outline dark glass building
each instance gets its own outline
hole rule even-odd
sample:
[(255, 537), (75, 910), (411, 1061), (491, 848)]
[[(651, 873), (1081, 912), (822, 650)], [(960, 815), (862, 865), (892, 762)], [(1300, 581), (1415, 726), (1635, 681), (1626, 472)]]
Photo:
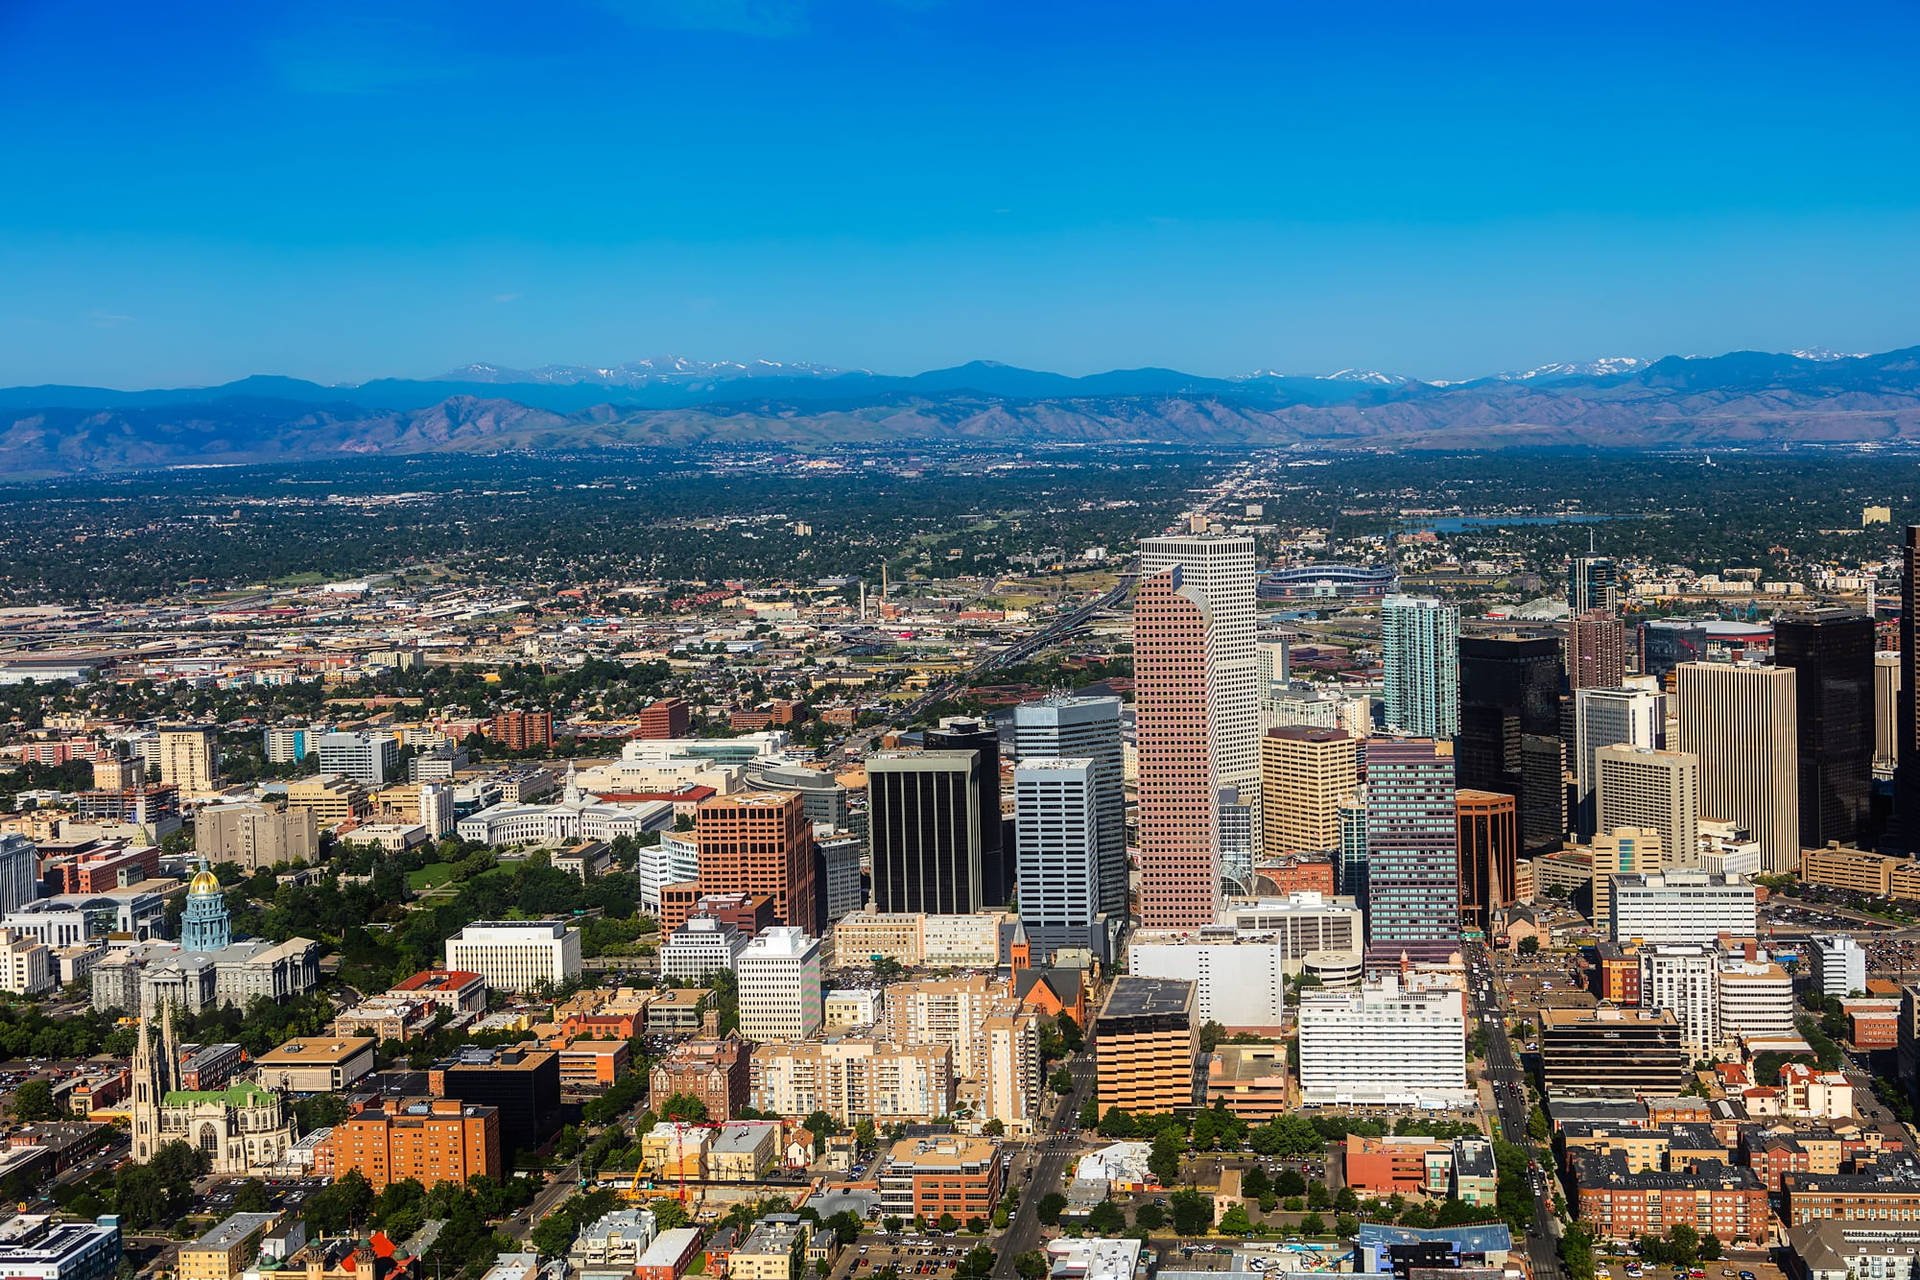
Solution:
[(499, 1113), (500, 1145), (503, 1158), (516, 1151), (532, 1151), (557, 1133), (563, 1122), (558, 1053), (550, 1050), (468, 1047), (429, 1067), (429, 1092), (434, 1096), (496, 1107)]
[(1800, 841), (1804, 848), (1820, 849), (1833, 840), (1848, 846), (1871, 840), (1872, 763), (1874, 752), (1874, 678), (1875, 626), (1868, 615), (1843, 608), (1818, 608), (1783, 615), (1775, 621), (1775, 663), (1794, 670), (1797, 723)]
[(922, 912), (930, 914), (969, 914), (988, 906), (983, 878), (979, 752), (971, 750), (901, 751), (878, 752), (867, 760), (869, 824), (873, 903), (878, 912)]
[(1640, 672), (1647, 675), (1662, 676), (1681, 663), (1707, 660), (1709, 643), (1708, 628), (1702, 623), (1679, 620), (1654, 620), (1640, 626)]
[(1555, 636), (1462, 637), (1459, 643), (1460, 731), (1454, 742), (1459, 787), (1514, 796), (1522, 850), (1529, 855), (1559, 848), (1567, 829), (1560, 702), (1563, 671), (1560, 640)]
[(1016, 875), (1014, 850), (1002, 809), (999, 735), (992, 722), (962, 717), (945, 718), (938, 728), (926, 730), (923, 741), (928, 750), (967, 750), (977, 753), (974, 770), (977, 801), (980, 813), (982, 906), (1001, 907), (1011, 903)]

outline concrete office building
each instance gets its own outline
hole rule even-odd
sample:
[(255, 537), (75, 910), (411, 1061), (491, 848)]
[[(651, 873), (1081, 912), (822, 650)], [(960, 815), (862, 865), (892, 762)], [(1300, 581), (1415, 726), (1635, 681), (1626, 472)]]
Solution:
[(1215, 810), (1221, 787), (1235, 787), (1238, 800), (1257, 807), (1259, 794), (1259, 682), (1256, 647), (1256, 549), (1252, 538), (1178, 535), (1143, 539), (1134, 614), (1138, 821), (1142, 921), (1151, 928), (1209, 924), (1219, 897), (1219, 819)]
[(1639, 951), (1641, 1007), (1646, 1010), (1665, 1010), (1671, 1012), (1681, 1027), (1681, 1045), (1692, 1060), (1713, 1057), (1722, 1042), (1719, 1020), (1718, 983), (1718, 956), (1712, 946), (1695, 943), (1667, 943), (1645, 946)]
[(1578, 688), (1573, 694), (1575, 725), (1572, 752), (1578, 807), (1576, 827), (1584, 838), (1597, 831), (1593, 797), (1598, 785), (1597, 752), (1603, 747), (1622, 744), (1646, 749), (1665, 748), (1665, 699), (1657, 690), (1631, 687)]
[(321, 772), (343, 775), (364, 785), (377, 786), (400, 780), (398, 739), (393, 734), (360, 731), (319, 734), (316, 744)]
[(764, 931), (742, 951), (737, 962), (740, 1033), (747, 1040), (757, 1042), (803, 1040), (819, 1029), (823, 1020), (819, 941), (794, 926), (778, 926)]
[(1701, 811), (1704, 816), (1733, 821), (1759, 840), (1770, 872), (1796, 872), (1800, 854), (1797, 674), (1789, 668), (1713, 663), (1684, 663), (1675, 668), (1678, 712), (1678, 747), (1697, 756), (1701, 771)]
[(694, 833), (662, 832), (658, 844), (637, 850), (635, 871), (639, 886), (638, 897), (640, 909), (657, 914), (662, 910), (664, 890), (668, 885), (698, 882), (700, 871), (698, 840)]
[(1452, 738), (1460, 732), (1460, 635), (1458, 607), (1433, 598), (1395, 595), (1383, 599), (1380, 616), (1385, 722), (1388, 731), (1417, 737)]
[(1874, 659), (1875, 744), (1873, 765), (1876, 775), (1885, 776), (1894, 769), (1898, 761), (1899, 725), (1899, 706), (1902, 670), (1900, 653), (1895, 652), (1877, 652)]
[(491, 989), (518, 992), (529, 992), (545, 984), (557, 986), (582, 974), (581, 931), (559, 920), (477, 921), (447, 939), (445, 946), (446, 969), (479, 974)]
[(1187, 1110), (1197, 1104), (1203, 1085), (1198, 1063), (1199, 1023), (1194, 1011), (1195, 989), (1191, 982), (1150, 979), (1124, 975), (1116, 979), (1105, 1004), (1095, 1020), (1091, 1040), (1096, 1044), (1097, 1098), (1102, 1113), (1115, 1106), (1134, 1114), (1161, 1114)]
[(1742, 878), (1689, 870), (1671, 870), (1660, 873), (1615, 876), (1612, 939), (1617, 943), (1711, 943), (1721, 934), (1749, 938), (1756, 936), (1756, 893), (1753, 885)]
[[(814, 927), (818, 910), (813, 826), (806, 816), (803, 796), (792, 792), (742, 792), (729, 795), (715, 795), (699, 802), (694, 833), (697, 846), (698, 892), (692, 896), (739, 893), (771, 896), (777, 922), (804, 929)], [(674, 928), (685, 919), (673, 909), (663, 890), (662, 928)]]
[(1692, 753), (1618, 744), (1599, 748), (1595, 753), (1595, 828), (1598, 834), (1628, 829), (1658, 831), (1667, 865), (1685, 868), (1698, 866), (1700, 845), (1699, 764)]
[(1087, 948), (1103, 958), (1110, 954), (1101, 905), (1100, 822), (1095, 761), (1085, 758), (1024, 757), (1014, 771), (1020, 914), (1036, 963), (1047, 964), (1058, 948)]
[(1615, 880), (1620, 876), (1665, 873), (1670, 864), (1661, 832), (1651, 828), (1616, 827), (1606, 834), (1595, 837), (1592, 843), (1592, 920), (1597, 931), (1608, 932), (1612, 927)]
[(1368, 748), (1366, 801), (1368, 886), (1366, 899), (1370, 950), (1417, 955), (1456, 949), (1459, 941), (1459, 862), (1453, 760), (1430, 741), (1374, 741)]
[(1775, 1041), (1799, 1038), (1796, 1027), (1793, 979), (1784, 968), (1756, 949), (1750, 953), (1722, 954), (1717, 974), (1717, 994), (1720, 1032), (1726, 1040)]
[(1128, 909), (1128, 864), (1125, 811), (1125, 751), (1121, 720), (1121, 703), (1118, 698), (1059, 696), (1017, 706), (1014, 710), (1015, 743), (1019, 758), (1087, 759), (1092, 762), (1095, 812), (1098, 825), (1099, 911), (1113, 918), (1125, 917)]
[[(1216, 1022), (1229, 1029), (1278, 1033), (1285, 1023), (1285, 978), (1289, 972), (1286, 942), (1271, 938), (1243, 937), (1225, 930), (1208, 930), (1196, 936), (1149, 932), (1136, 932), (1128, 946), (1129, 972), (1136, 977), (1192, 983), (1195, 992), (1194, 1015), (1201, 1023)], [(1301, 957), (1294, 956), (1292, 969), (1297, 971)]]
[(1813, 938), (1815, 991), (1824, 996), (1843, 999), (1856, 993), (1864, 994), (1867, 990), (1868, 966), (1866, 950), (1857, 939), (1849, 935), (1828, 935)]
[(195, 815), (195, 851), (208, 862), (234, 862), (251, 870), (287, 863), (313, 864), (318, 861), (318, 826), (313, 810), (305, 808), (276, 808), (259, 803), (203, 806)]
[(969, 914), (983, 910), (987, 905), (978, 758), (975, 750), (899, 751), (876, 752), (866, 760), (873, 902), (877, 911)]
[(212, 726), (178, 725), (161, 727), (158, 732), (159, 763), (162, 783), (177, 787), (183, 794), (212, 790), (218, 773), (217, 729)]
[(1616, 687), (1623, 683), (1625, 675), (1626, 636), (1624, 623), (1614, 614), (1600, 609), (1574, 615), (1569, 623), (1566, 647), (1566, 672), (1569, 689), (1577, 690), (1594, 687)]
[(1296, 726), (1270, 729), (1261, 737), (1263, 852), (1268, 855), (1337, 850), (1340, 846), (1340, 802), (1356, 795), (1359, 785), (1359, 740), (1339, 729)]
[(749, 945), (749, 938), (732, 924), (707, 915), (694, 915), (671, 934), (659, 953), (660, 974), (665, 977), (701, 983), (717, 971), (735, 971), (739, 957)]
[(1794, 672), (1798, 763), (1799, 842), (1803, 848), (1822, 848), (1832, 841), (1852, 846), (1872, 839), (1871, 791), (1875, 735), (1874, 679), (1875, 623), (1868, 615), (1843, 608), (1816, 608), (1784, 614), (1775, 621), (1775, 662)]
[(1411, 1106), (1461, 1103), (1471, 1098), (1466, 1072), (1464, 996), (1457, 990), (1404, 991), (1397, 976), (1389, 974), (1352, 992), (1304, 992), (1299, 1007), (1299, 1074), (1302, 1098), (1306, 1103)]

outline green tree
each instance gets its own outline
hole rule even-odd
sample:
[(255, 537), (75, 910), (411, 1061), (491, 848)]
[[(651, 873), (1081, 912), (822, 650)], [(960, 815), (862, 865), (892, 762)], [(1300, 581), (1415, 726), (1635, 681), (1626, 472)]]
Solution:
[(1537, 1142), (1545, 1143), (1551, 1141), (1552, 1129), (1551, 1121), (1542, 1107), (1536, 1102), (1530, 1109), (1527, 1122), (1527, 1135)]
[(1357, 1214), (1359, 1207), (1359, 1200), (1358, 1196), (1351, 1187), (1344, 1186), (1334, 1195), (1334, 1207), (1337, 1212), (1345, 1214)]
[(237, 1212), (258, 1213), (271, 1211), (271, 1196), (264, 1181), (257, 1177), (248, 1177), (236, 1191), (233, 1202), (233, 1209)]
[(1102, 1122), (1097, 1100), (1093, 1098), (1089, 1098), (1083, 1103), (1077, 1119), (1080, 1128), (1084, 1130), (1096, 1130)]
[(1335, 1234), (1342, 1239), (1351, 1239), (1357, 1236), (1359, 1227), (1358, 1217), (1349, 1213), (1343, 1213), (1336, 1216), (1334, 1226)]
[(1295, 1197), (1304, 1195), (1307, 1188), (1306, 1178), (1296, 1169), (1291, 1167), (1283, 1167), (1274, 1178), (1272, 1185), (1275, 1192), (1284, 1197)]
[(1150, 1232), (1161, 1230), (1165, 1226), (1166, 1214), (1162, 1207), (1149, 1202), (1140, 1204), (1134, 1209), (1134, 1221), (1136, 1226)]
[(1272, 1189), (1272, 1181), (1264, 1166), (1257, 1163), (1244, 1171), (1241, 1181), (1241, 1191), (1243, 1195), (1258, 1200)]
[(1668, 1240), (1671, 1261), (1678, 1266), (1691, 1266), (1699, 1260), (1700, 1237), (1696, 1229), (1687, 1223), (1677, 1223), (1669, 1229)]
[(1148, 1168), (1163, 1186), (1174, 1186), (1180, 1181), (1182, 1160), (1186, 1144), (1170, 1129), (1164, 1129), (1154, 1137), (1148, 1160)]
[(1204, 1233), (1212, 1223), (1214, 1210), (1212, 1197), (1190, 1188), (1177, 1191), (1168, 1197), (1174, 1228), (1180, 1235), (1196, 1235)]
[(658, 1108), (662, 1118), (689, 1124), (703, 1124), (711, 1121), (707, 1104), (702, 1099), (682, 1093), (677, 1093), (668, 1097)]
[(1071, 1093), (1074, 1086), (1074, 1080), (1070, 1071), (1063, 1067), (1054, 1071), (1049, 1078), (1049, 1087), (1055, 1094), (1064, 1095)]
[(1221, 1234), (1244, 1236), (1251, 1234), (1253, 1228), (1243, 1203), (1236, 1202), (1230, 1206), (1219, 1222), (1218, 1229)]
[(1017, 1255), (1014, 1262), (1016, 1273), (1024, 1280), (1041, 1280), (1050, 1273), (1050, 1267), (1045, 1253), (1038, 1250), (1030, 1250)]
[(1119, 1107), (1112, 1107), (1098, 1120), (1098, 1129), (1101, 1136), (1113, 1138), (1132, 1138), (1137, 1132), (1137, 1127), (1133, 1118), (1129, 1113)]
[(1100, 1236), (1114, 1236), (1123, 1230), (1126, 1224), (1124, 1212), (1119, 1204), (1110, 1199), (1104, 1199), (1090, 1211), (1087, 1221), (1088, 1229), (1094, 1234)]
[(1301, 1221), (1299, 1230), (1303, 1236), (1318, 1236), (1326, 1234), (1326, 1224), (1318, 1213), (1309, 1213)]
[(1041, 1198), (1037, 1206), (1037, 1216), (1042, 1223), (1051, 1226), (1057, 1226), (1068, 1203), (1065, 1196), (1057, 1192), (1051, 1192)]
[(1710, 1232), (1700, 1238), (1698, 1256), (1701, 1261), (1718, 1261), (1724, 1256), (1724, 1247), (1723, 1243), (1716, 1234)]
[(50, 1082), (37, 1079), (24, 1083), (14, 1091), (11, 1108), (14, 1118), (21, 1122), (51, 1120), (60, 1113), (55, 1103)]
[(1518, 949), (1520, 955), (1530, 957), (1535, 956), (1541, 950), (1539, 939), (1535, 936), (1530, 935), (1521, 939)]
[(979, 1245), (966, 1253), (955, 1268), (955, 1280), (987, 1280), (997, 1264), (998, 1256), (993, 1250), (985, 1245)]
[(1331, 1208), (1331, 1196), (1324, 1184), (1316, 1180), (1308, 1183), (1306, 1197), (1306, 1202), (1309, 1208), (1316, 1211)]

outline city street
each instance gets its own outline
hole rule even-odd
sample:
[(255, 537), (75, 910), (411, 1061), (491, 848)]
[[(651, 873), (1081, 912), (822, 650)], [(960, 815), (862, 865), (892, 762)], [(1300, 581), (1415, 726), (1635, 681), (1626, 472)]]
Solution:
[[(1534, 1147), (1526, 1132), (1529, 1106), (1525, 1071), (1514, 1054), (1497, 992), (1495, 975), (1483, 943), (1467, 943), (1468, 979), (1472, 1014), (1487, 1035), (1486, 1077), (1495, 1089), (1502, 1138), (1534, 1154)], [(1553, 1178), (1548, 1174), (1529, 1175), (1535, 1206), (1533, 1222), (1526, 1235), (1525, 1246), (1536, 1280), (1568, 1280), (1559, 1259), (1556, 1241), (1558, 1221), (1553, 1209)], [(1541, 1168), (1551, 1168), (1550, 1161)]]
[(1017, 1275), (1014, 1263), (1018, 1255), (1040, 1246), (1041, 1225), (1038, 1219), (1038, 1201), (1050, 1192), (1060, 1190), (1065, 1169), (1078, 1158), (1080, 1144), (1072, 1134), (1078, 1122), (1078, 1113), (1095, 1085), (1095, 1062), (1091, 1048), (1071, 1061), (1068, 1068), (1074, 1079), (1074, 1089), (1060, 1101), (1048, 1132), (1041, 1137), (1034, 1150), (1026, 1191), (1021, 1195), (1015, 1215), (996, 1245), (999, 1255), (993, 1275), (994, 1280), (1013, 1280)]

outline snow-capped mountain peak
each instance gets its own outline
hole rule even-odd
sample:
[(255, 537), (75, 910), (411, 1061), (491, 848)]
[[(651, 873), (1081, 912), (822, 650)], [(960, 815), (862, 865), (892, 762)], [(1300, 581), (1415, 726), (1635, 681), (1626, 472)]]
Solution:
[(1513, 371), (1494, 375), (1497, 381), (1522, 382), (1549, 379), (1615, 376), (1634, 372), (1652, 365), (1652, 361), (1641, 357), (1615, 356), (1575, 362), (1554, 362), (1523, 371)]
[(1825, 362), (1860, 358), (1869, 353), (1850, 353), (1840, 352), (1824, 346), (1793, 350), (1791, 354), (1797, 358), (1814, 361)]
[(757, 358), (748, 364), (735, 361), (707, 362), (669, 354), (604, 367), (549, 365), (528, 369), (515, 369), (482, 362), (470, 364), (440, 375), (440, 381), (562, 385), (597, 385), (628, 388), (652, 385), (767, 377), (833, 377), (843, 372), (837, 368), (810, 362), (780, 362)]
[(1375, 370), (1348, 368), (1325, 375), (1320, 375), (1324, 380), (1361, 383), (1382, 386), (1400, 386), (1412, 381), (1412, 379)]

